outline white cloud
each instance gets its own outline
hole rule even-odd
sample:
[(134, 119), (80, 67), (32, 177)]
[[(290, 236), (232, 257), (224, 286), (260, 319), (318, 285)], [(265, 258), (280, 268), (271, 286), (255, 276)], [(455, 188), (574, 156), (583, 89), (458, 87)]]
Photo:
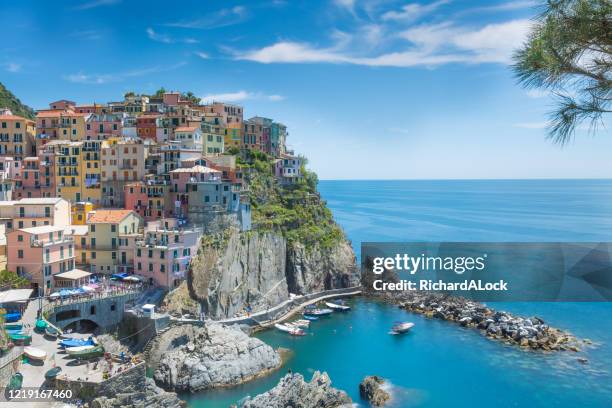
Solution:
[(179, 68), (185, 65), (185, 62), (180, 62), (170, 66), (157, 66), (146, 68), (117, 73), (95, 73), (89, 74), (81, 72), (66, 75), (62, 79), (75, 83), (98, 85), (122, 81), (129, 78), (144, 76), (152, 74), (174, 70)]
[(266, 94), (259, 92), (250, 92), (243, 90), (239, 90), (241, 91), (227, 93), (209, 94), (201, 97), (203, 102), (208, 103), (215, 101), (226, 102), (238, 102), (248, 100), (266, 100), (274, 102), (283, 100), (286, 98), (284, 96), (276, 94)]
[(155, 31), (153, 28), (149, 27), (146, 31), (148, 38), (154, 41), (169, 44), (175, 43), (179, 43), (194, 44), (199, 42), (196, 39), (190, 38), (177, 39), (170, 36), (166, 34), (162, 34)]
[(210, 58), (208, 54), (204, 52), (198, 51), (194, 52), (194, 54), (202, 59), (208, 59)]
[(22, 65), (18, 63), (13, 62), (9, 62), (4, 64), (5, 69), (7, 72), (14, 73), (21, 71)]
[(417, 3), (410, 3), (403, 6), (400, 11), (388, 11), (382, 15), (382, 20), (407, 21), (414, 21), (434, 11), (440, 7), (450, 2), (450, 0), (439, 0), (425, 5)]
[(106, 6), (120, 3), (122, 1), (120, 0), (94, 0), (89, 2), (83, 3), (74, 7), (74, 9), (79, 10), (85, 10), (95, 8), (102, 6)]
[(513, 20), (503, 23), (491, 24), (475, 29), (469, 29), (452, 25), (448, 23), (418, 26), (400, 33), (400, 37), (409, 42), (403, 50), (368, 56), (355, 56), (346, 45), (353, 42), (337, 39), (335, 45), (325, 48), (317, 47), (308, 43), (282, 41), (259, 49), (233, 53), (236, 59), (253, 61), (263, 63), (341, 63), (370, 66), (390, 66), (397, 67), (430, 66), (452, 63), (509, 63), (514, 49), (522, 44), (532, 23), (528, 20)]
[(184, 20), (166, 23), (165, 26), (189, 29), (211, 29), (229, 26), (241, 23), (245, 21), (249, 18), (248, 10), (243, 6), (234, 6), (234, 7), (222, 9), (208, 14), (198, 18), (188, 20)]

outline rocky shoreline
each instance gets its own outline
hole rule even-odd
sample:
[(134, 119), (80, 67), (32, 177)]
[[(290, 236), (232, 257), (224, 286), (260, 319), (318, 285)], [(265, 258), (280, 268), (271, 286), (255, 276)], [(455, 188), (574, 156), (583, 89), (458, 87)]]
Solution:
[(352, 407), (352, 401), (346, 392), (336, 389), (331, 386), (331, 380), (325, 372), (321, 373), (316, 370), (310, 382), (306, 382), (301, 374), (288, 374), (283, 377), (276, 386), (268, 391), (246, 400), (239, 406), (242, 408), (259, 408), (282, 407), (305, 408), (317, 408), (321, 407), (328, 408)]
[(526, 349), (545, 351), (568, 351), (579, 352), (581, 346), (591, 343), (587, 340), (580, 340), (570, 333), (550, 326), (542, 319), (538, 317), (524, 317), (516, 316), (504, 311), (497, 311), (483, 304), (465, 298), (437, 293), (410, 292), (412, 293), (372, 295), (371, 296), (394, 304), (405, 310), (432, 318), (453, 322), (462, 326), (481, 331), (486, 337)]
[(225, 326), (218, 324), (210, 324), (203, 327), (188, 325), (175, 327), (158, 337), (158, 345), (151, 359), (155, 367), (154, 378), (157, 384), (168, 390), (186, 392), (196, 392), (208, 389), (234, 386), (268, 374), (282, 365), (281, 354), (260, 340), (249, 336), (236, 326)]
[(378, 407), (382, 407), (391, 399), (391, 395), (383, 388), (383, 384), (385, 384), (385, 380), (381, 377), (375, 375), (365, 377), (359, 385), (359, 392), (361, 397), (367, 401), (373, 406)]

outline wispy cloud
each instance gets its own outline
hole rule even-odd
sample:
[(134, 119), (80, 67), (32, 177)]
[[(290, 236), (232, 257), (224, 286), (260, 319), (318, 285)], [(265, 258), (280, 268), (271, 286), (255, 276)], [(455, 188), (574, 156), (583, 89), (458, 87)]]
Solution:
[(169, 35), (156, 32), (153, 28), (149, 27), (146, 31), (148, 38), (154, 41), (163, 43), (167, 44), (178, 43), (194, 44), (199, 42), (193, 38), (174, 38)]
[(79, 30), (71, 32), (68, 36), (76, 38), (79, 38), (83, 40), (98, 40), (103, 38), (103, 34), (101, 31), (90, 29), (86, 30)]
[(249, 17), (248, 10), (243, 6), (235, 6), (231, 8), (225, 8), (217, 11), (197, 18), (166, 23), (165, 26), (191, 29), (213, 29), (238, 24), (246, 21)]
[(78, 5), (75, 6), (74, 9), (79, 10), (84, 10), (96, 8), (102, 6), (107, 6), (117, 4), (121, 2), (121, 0), (93, 0), (93, 1), (82, 3)]
[(7, 72), (14, 73), (21, 71), (22, 66), (23, 65), (18, 63), (12, 62), (8, 62), (2, 65), (4, 66), (4, 67)]
[(67, 75), (62, 78), (68, 81), (74, 83), (100, 85), (110, 83), (123, 81), (129, 78), (145, 76), (152, 74), (174, 70), (179, 68), (185, 65), (185, 62), (180, 62), (171, 66), (157, 66), (116, 73), (95, 73), (89, 74), (81, 72)]
[(515, 0), (513, 1), (509, 1), (502, 3), (488, 6), (469, 8), (462, 12), (461, 14), (470, 14), (478, 12), (493, 12), (510, 11), (536, 7), (542, 3), (535, 0)]
[(450, 0), (440, 0), (427, 4), (412, 3), (404, 5), (399, 11), (392, 10), (387, 12), (382, 15), (382, 20), (408, 21), (414, 21), (426, 15), (431, 13), (440, 7), (450, 2)]
[(330, 47), (317, 47), (308, 43), (282, 41), (259, 49), (233, 53), (235, 59), (266, 63), (341, 63), (370, 66), (404, 67), (423, 66), (434, 66), (452, 63), (508, 63), (513, 50), (523, 42), (532, 23), (528, 20), (514, 20), (508, 22), (488, 25), (474, 30), (456, 26), (449, 23), (433, 25), (423, 25), (404, 31), (399, 36), (409, 43), (401, 50), (369, 56), (355, 56), (352, 50), (337, 43)]
[(203, 102), (207, 103), (215, 101), (226, 102), (238, 102), (248, 100), (266, 100), (274, 102), (283, 100), (286, 98), (284, 96), (276, 94), (267, 94), (260, 92), (251, 92), (243, 90), (235, 92), (212, 94), (205, 95), (201, 97)]
[(201, 59), (209, 59), (210, 57), (207, 53), (199, 51), (197, 51), (193, 53)]

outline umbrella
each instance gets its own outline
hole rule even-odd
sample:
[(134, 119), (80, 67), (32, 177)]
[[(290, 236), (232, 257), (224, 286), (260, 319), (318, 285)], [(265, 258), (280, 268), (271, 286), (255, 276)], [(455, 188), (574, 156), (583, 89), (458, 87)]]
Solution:
[(91, 292), (96, 290), (92, 287), (87, 285), (84, 285), (82, 288), (82, 290), (86, 292)]

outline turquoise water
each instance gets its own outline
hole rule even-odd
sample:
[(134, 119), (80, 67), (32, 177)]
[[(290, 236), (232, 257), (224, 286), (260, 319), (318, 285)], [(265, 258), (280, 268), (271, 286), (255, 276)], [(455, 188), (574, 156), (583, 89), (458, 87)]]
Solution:
[[(582, 353), (590, 362), (585, 365), (578, 363), (574, 353), (545, 354), (526, 352), (488, 340), (473, 330), (407, 313), (387, 305), (357, 299), (352, 301), (353, 311), (314, 322), (308, 336), (294, 339), (276, 331), (263, 332), (257, 336), (272, 346), (292, 349), (292, 354), (286, 366), (268, 377), (231, 389), (200, 394), (188, 398), (192, 407), (226, 407), (247, 395), (255, 395), (272, 387), (288, 369), (302, 373), (309, 378), (314, 370), (324, 370), (329, 373), (335, 386), (348, 392), (356, 403), (365, 406), (358, 396), (357, 384), (366, 375), (377, 374), (389, 379), (393, 385), (394, 407), (481, 407), (493, 405), (503, 407), (612, 407), (612, 305), (607, 303), (507, 303), (490, 305), (516, 313), (541, 316), (554, 325), (595, 341), (597, 346)], [(358, 253), (360, 241), (612, 241), (612, 180), (551, 180), (533, 181), (511, 180), (507, 181), (325, 181), (320, 183), (320, 189), (338, 221), (345, 229)], [(409, 320), (416, 323), (415, 331), (401, 338), (387, 334), (389, 326), (396, 320)]]

